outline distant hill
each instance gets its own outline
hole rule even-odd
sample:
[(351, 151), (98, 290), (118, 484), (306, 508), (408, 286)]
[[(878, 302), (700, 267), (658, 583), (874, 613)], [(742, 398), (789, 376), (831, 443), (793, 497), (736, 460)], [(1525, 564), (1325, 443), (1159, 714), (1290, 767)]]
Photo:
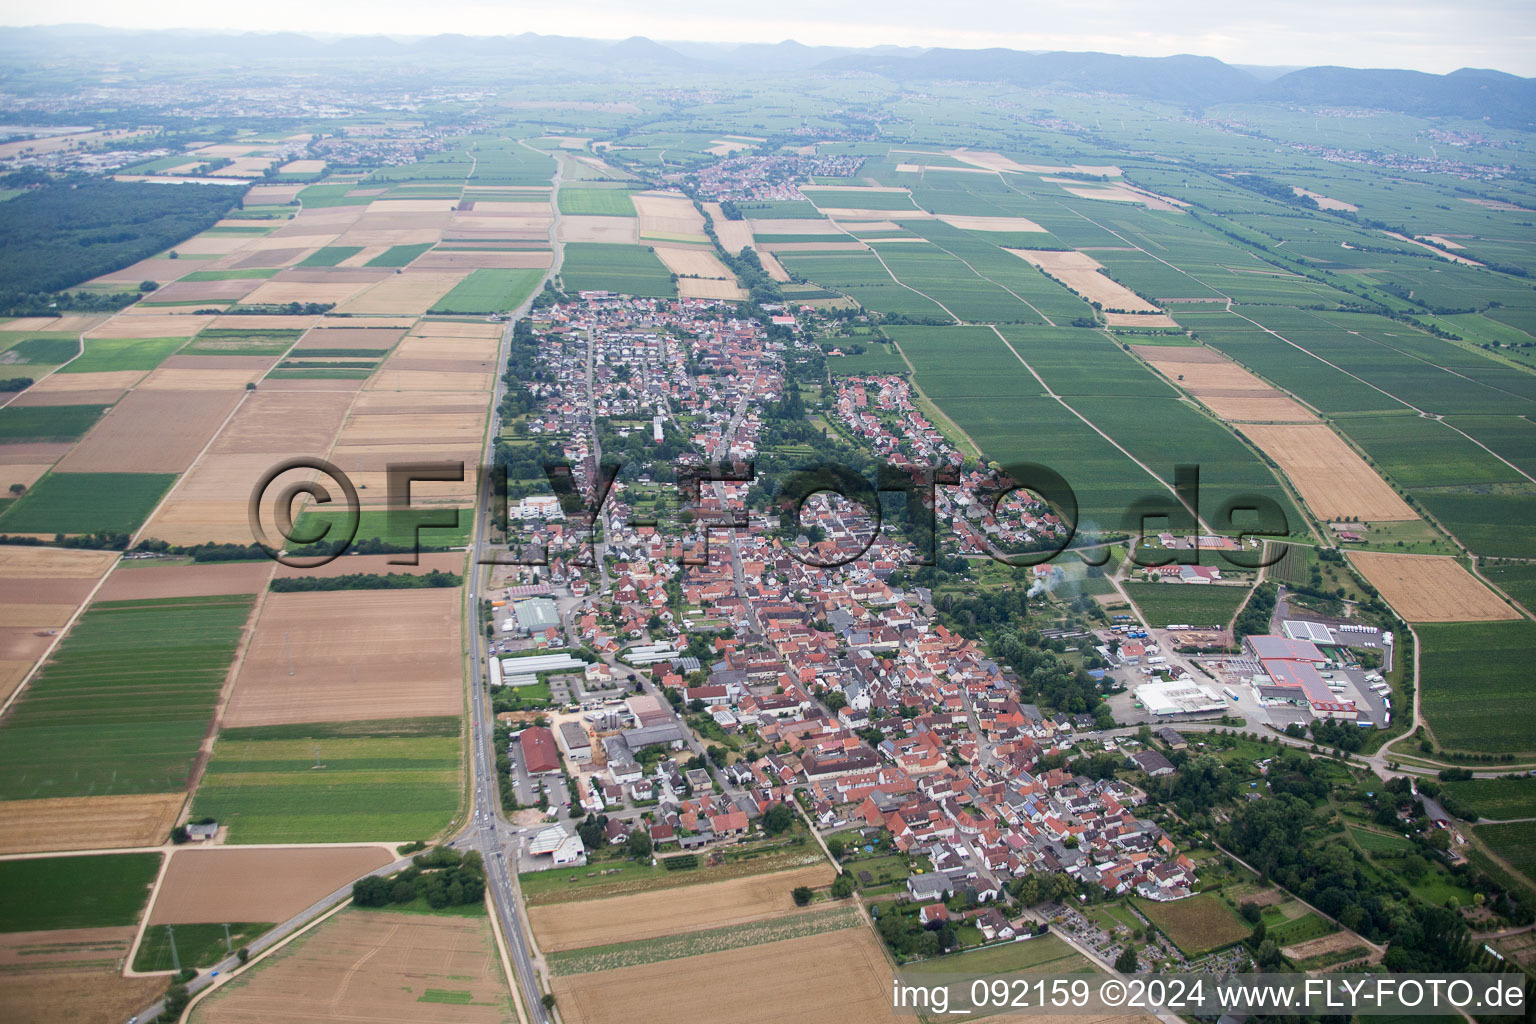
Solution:
[(1306, 105), (1385, 109), (1419, 116), (1485, 119), (1498, 124), (1536, 128), (1536, 81), (1490, 70), (1463, 69), (1444, 76), (1401, 70), (1366, 70), (1337, 67), (1277, 68), (1232, 66), (1214, 58), (1191, 55), (1150, 58), (1091, 52), (1027, 52), (1000, 48), (982, 49), (812, 46), (789, 39), (775, 43), (665, 43), (638, 36), (619, 41), (525, 33), (513, 36), (440, 35), (428, 37), (347, 36), (318, 38), (297, 33), (250, 33), (116, 30), (87, 25), (9, 28), (0, 33), (0, 54), (9, 57), (95, 56), (115, 60), (124, 54), (272, 60), (352, 60), (376, 58), (482, 62), (514, 57), (524, 66), (615, 73), (668, 70), (709, 75), (838, 72), (866, 72), (905, 82), (939, 79), (1007, 83), (1022, 87), (1125, 94), (1199, 110), (1223, 102), (1280, 102)]

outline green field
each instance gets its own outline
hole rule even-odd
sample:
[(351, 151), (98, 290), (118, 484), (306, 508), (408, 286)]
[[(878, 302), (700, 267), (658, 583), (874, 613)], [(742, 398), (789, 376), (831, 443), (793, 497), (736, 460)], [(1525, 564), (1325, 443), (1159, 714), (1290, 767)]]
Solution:
[(362, 251), (362, 246), (325, 246), (310, 254), (296, 264), (297, 267), (334, 267), (353, 256)]
[(1413, 844), (1401, 834), (1389, 834), (1359, 827), (1349, 826), (1348, 831), (1350, 836), (1366, 853), (1391, 855), (1407, 853), (1413, 851)]
[(84, 340), (85, 352), (63, 367), (59, 372), (76, 373), (137, 370), (147, 371), (155, 368), (167, 357), (186, 343), (185, 338), (107, 339), (88, 339)]
[(1455, 800), (1459, 808), (1464, 808), (1486, 819), (1536, 818), (1536, 777), (1522, 775), (1512, 778), (1478, 779), (1443, 783), (1444, 787)]
[(159, 871), (161, 857), (156, 852), (73, 857), (53, 857), (0, 861), (0, 933), (136, 925), (149, 897), (149, 891)]
[(538, 287), (544, 276), (545, 271), (534, 269), (491, 269), (481, 268), (473, 271), (434, 305), (431, 311), (437, 313), (481, 314), (509, 311), (522, 304)]
[[(209, 815), (228, 825), (231, 843), (389, 841), (429, 839), (444, 829), (457, 811), (461, 792), (459, 727), (456, 719), (432, 719), (437, 732), (425, 735), (408, 723), (403, 731), (392, 722), (350, 723), (352, 735), (338, 735), (327, 725), (228, 730), (221, 734), (194, 802), (193, 817)], [(375, 726), (374, 735), (356, 735), (358, 729)], [(297, 737), (295, 733), (312, 733), (312, 738)]]
[(1421, 707), (1437, 740), (1448, 749), (1495, 753), (1515, 753), (1536, 750), (1536, 703), (1529, 698), (1529, 654), (1536, 649), (1536, 622), (1522, 620), (1493, 623), (1424, 624), (1416, 627), (1421, 643)]
[(428, 243), (393, 245), (383, 253), (368, 261), (364, 266), (375, 267), (397, 268), (406, 266), (433, 247), (434, 243)]
[(0, 516), (0, 532), (54, 534), (131, 533), (143, 522), (176, 479), (176, 474), (68, 473), (50, 472), (41, 479)]
[(146, 928), (133, 962), (133, 969), (140, 972), (170, 971), (175, 969), (171, 948), (173, 934), (176, 953), (182, 968), (193, 967), (202, 968), (211, 967), (229, 956), (231, 946), (235, 952), (273, 927), (272, 923), (228, 923), (229, 943), (227, 947), (224, 924), (197, 923), (172, 925), (172, 933), (168, 933), (165, 925), (151, 925)]
[(561, 213), (567, 215), (593, 215), (635, 217), (637, 213), (628, 191), (621, 189), (583, 188), (561, 188), (558, 194), (558, 205)]
[(95, 603), (87, 609), (0, 727), (0, 799), (171, 792), (185, 788), (255, 597), (237, 596)]
[(104, 405), (58, 405), (54, 406), (8, 406), (0, 409), (0, 443), (27, 442), (57, 442), (77, 440), (99, 421), (102, 414), (108, 407)]
[(178, 279), (187, 282), (203, 282), (229, 280), (262, 279), (270, 278), (278, 272), (279, 268), (249, 268), (213, 271), (195, 271)]
[[(467, 545), (473, 517), (469, 509), (365, 510), (360, 511), (356, 538), (360, 540), (376, 538), (397, 546), (413, 546), (419, 541), (421, 547), (461, 547)], [(346, 513), (320, 508), (309, 508), (300, 515), (295, 525), (295, 536), (307, 536), (320, 530), (322, 523), (331, 523), (333, 535), (328, 535), (328, 539), (335, 539), (334, 533), (345, 525)], [(418, 532), (413, 528), (425, 518), (447, 513), (457, 512), (457, 526), (421, 526)]]
[(1478, 825), (1474, 830), (1477, 837), (1482, 840), (1497, 854), (1528, 879), (1536, 880), (1536, 822), (1518, 822), (1520, 823)]
[(1229, 946), (1247, 936), (1253, 929), (1218, 898), (1210, 893), (1200, 893), (1185, 899), (1172, 902), (1158, 902), (1140, 899), (1133, 900), (1136, 908), (1187, 956), (1195, 957), (1207, 952)]
[(1203, 626), (1226, 626), (1250, 591), (1247, 587), (1159, 583), (1125, 583), (1125, 590), (1145, 616), (1148, 625), (1160, 627), (1175, 623)]
[(676, 287), (667, 268), (647, 247), (638, 245), (594, 243), (567, 243), (565, 247), (560, 273), (566, 291), (572, 293), (590, 290), (604, 290), (638, 296), (671, 298), (677, 295)]
[(784, 871), (825, 862), (825, 855), (801, 835), (782, 843), (746, 846), (730, 852), (721, 864), (703, 864), (688, 870), (668, 870), (662, 865), (631, 862), (605, 863), (601, 873), (587, 866), (527, 872), (519, 874), (519, 885), (529, 906), (610, 897)]
[(1492, 583), (1503, 590), (1529, 610), (1536, 611), (1536, 565), (1519, 563), (1501, 564), (1485, 564), (1478, 567), (1480, 573)]
[(1048, 972), (1053, 975), (1075, 973), (1092, 970), (1092, 966), (1088, 960), (1056, 935), (1048, 934), (1025, 941), (1016, 941), (961, 953), (918, 961), (903, 967), (903, 974), (949, 974), (979, 977), (1016, 972)]

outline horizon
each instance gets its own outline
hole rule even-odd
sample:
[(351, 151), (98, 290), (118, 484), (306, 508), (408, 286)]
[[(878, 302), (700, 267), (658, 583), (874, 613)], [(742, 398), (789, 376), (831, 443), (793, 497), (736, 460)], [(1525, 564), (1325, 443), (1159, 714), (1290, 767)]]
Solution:
[[(870, 9), (868, 19), (824, 19), (815, 5), (799, 0), (784, 4), (786, 16), (774, 18), (713, 14), (691, 0), (666, 0), (657, 10), (635, 11), (608, 0), (593, 5), (584, 18), (527, 4), (451, 3), (429, 18), (390, 3), (364, 6), (347, 0), (320, 11), (282, 0), (265, 13), (276, 27), (252, 31), (242, 10), (164, 2), (143, 5), (127, 20), (121, 7), (92, 0), (66, 0), (31, 17), (32, 11), (1, 14), (7, 28), (93, 28), (111, 31), (206, 32), (259, 35), (291, 33), (318, 39), (381, 36), (404, 41), (443, 35), (486, 37), (530, 34), (618, 42), (639, 36), (664, 45), (705, 46), (777, 45), (784, 42), (855, 49), (899, 48), (980, 50), (997, 48), (1028, 52), (1095, 52), (1134, 57), (1206, 56), (1230, 65), (1269, 68), (1334, 66), (1368, 70), (1410, 70), (1441, 75), (1464, 69), (1496, 71), (1525, 78), (1536, 77), (1536, 17), (1516, 0), (1481, 0), (1471, 8), (1447, 6), (1403, 12), (1377, 0), (1293, 6), (1281, 22), (1245, 12), (1205, 12), (1200, 1), (1167, 3), (1143, 20), (1156, 28), (1127, 27), (1102, 0), (1071, 10), (1032, 13), (1028, 32), (1022, 29), (1024, 11), (998, 13), (972, 1), (951, 5), (950, 25), (936, 26), (925, 21), (928, 12), (905, 0)], [(595, 19), (614, 28), (600, 36), (581, 30)]]

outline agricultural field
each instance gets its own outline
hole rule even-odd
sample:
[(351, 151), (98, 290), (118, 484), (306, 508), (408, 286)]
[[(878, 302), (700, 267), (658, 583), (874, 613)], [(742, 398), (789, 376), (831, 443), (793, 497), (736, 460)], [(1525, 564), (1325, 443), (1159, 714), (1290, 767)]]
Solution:
[[(637, 1019), (723, 1020), (733, 1024), (763, 1024), (812, 1015), (824, 1019), (869, 1024), (890, 1018), (889, 969), (877, 941), (867, 925), (855, 924), (845, 929), (687, 957), (685, 961), (663, 960), (606, 970), (554, 976), (551, 983), (563, 1018), (571, 1024), (626, 1024)], [(730, 1011), (721, 1015), (721, 991), (730, 992)], [(679, 976), (688, 978), (688, 984), (679, 985)]]
[(510, 311), (520, 305), (535, 291), (544, 276), (542, 271), (535, 270), (477, 269), (434, 304), (431, 312), (440, 313), (479, 314)]
[(1474, 830), (1477, 838), (1483, 841), (1497, 855), (1529, 879), (1536, 880), (1536, 822), (1520, 822), (1518, 823), (1477, 825)]
[(831, 864), (625, 896), (533, 907), (528, 917), (541, 951), (550, 952), (586, 946), (638, 941), (679, 932), (712, 929), (729, 930), (736, 926), (796, 912), (790, 891), (800, 885), (816, 888), (830, 883), (835, 874)]
[[(392, 863), (395, 858), (389, 847), (352, 846), (302, 849), (183, 848), (173, 851), (148, 917), (149, 925), (215, 923), (230, 921), (284, 921), (365, 874)], [(217, 901), (206, 898), (211, 891), (219, 894)]]
[[(204, 968), (214, 966), (273, 927), (274, 922), (233, 922), (186, 924), (176, 926), (169, 931), (163, 926), (147, 926), (134, 956), (133, 969), (140, 972), (175, 971), (178, 961), (182, 968), (191, 967)], [(175, 956), (171, 955), (173, 937), (175, 946)]]
[(1428, 624), (1416, 627), (1421, 645), (1421, 705), (1435, 738), (1447, 749), (1494, 753), (1526, 752), (1536, 748), (1536, 710), (1524, 689), (1530, 652), (1536, 648), (1536, 622), (1524, 621), (1468, 624)]
[(159, 998), (170, 984), (169, 976), (123, 977), (122, 970), (137, 932), (134, 926), (94, 927), (0, 935), (0, 1004), (5, 1007), (7, 1021), (16, 1024), (51, 1024), (58, 1021), (122, 1021), (130, 1019)]
[(1244, 586), (1202, 585), (1160, 583), (1124, 583), (1126, 592), (1141, 611), (1150, 626), (1160, 627), (1175, 623), (1214, 626), (1226, 626), (1248, 595), (1249, 588)]
[(1159, 902), (1138, 899), (1134, 901), (1136, 908), (1187, 956), (1194, 957), (1228, 946), (1246, 937), (1253, 929), (1220, 900), (1210, 893), (1200, 893), (1185, 899), (1171, 902)]
[(457, 587), (421, 589), (327, 591), (270, 594), (264, 603), (222, 721), (227, 728), (345, 720), (454, 715), (463, 707), (462, 656), (457, 625), (463, 598)]
[(402, 842), (432, 837), (445, 828), (458, 809), (460, 797), (460, 722), (456, 717), (397, 721), (272, 726), (222, 731), (193, 803), (192, 817), (211, 816), (229, 825), (229, 843)]
[(1514, 777), (1446, 782), (1443, 786), (1455, 799), (1458, 807), (1467, 809), (1486, 819), (1536, 818), (1536, 777), (1519, 775)]
[(136, 924), (148, 900), (151, 887), (159, 871), (161, 856), (153, 852), (94, 856), (42, 858), (0, 861), (0, 932), (23, 932)]
[(486, 918), (347, 910), (272, 955), (261, 968), (235, 979), (197, 1007), (190, 1019), (198, 1024), (259, 1024), (288, 1018), (319, 1022), (380, 1021), (432, 1021), (447, 1024), (512, 1024), (516, 1019), (511, 1002), (510, 980), (504, 977)]
[[(95, 603), (86, 611), (26, 691), (0, 729), (0, 795), (11, 800), (42, 798), (171, 792), (185, 789), (254, 601), (251, 596), (234, 596)], [(93, 756), (82, 759), (77, 752), (88, 749)]]
[(1413, 622), (1483, 621), (1517, 619), (1519, 614), (1485, 586), (1452, 557), (1357, 551), (1348, 556), (1357, 568), (1403, 618)]
[(633, 217), (637, 214), (630, 192), (620, 189), (587, 188), (562, 188), (558, 194), (558, 203), (561, 214)]
[(141, 525), (176, 479), (175, 473), (49, 472), (0, 514), (0, 532), (47, 534), (132, 533)]
[(677, 294), (676, 286), (664, 264), (648, 247), (587, 242), (571, 242), (566, 245), (560, 275), (566, 291), (572, 293), (587, 290), (607, 290), (640, 296), (673, 297)]

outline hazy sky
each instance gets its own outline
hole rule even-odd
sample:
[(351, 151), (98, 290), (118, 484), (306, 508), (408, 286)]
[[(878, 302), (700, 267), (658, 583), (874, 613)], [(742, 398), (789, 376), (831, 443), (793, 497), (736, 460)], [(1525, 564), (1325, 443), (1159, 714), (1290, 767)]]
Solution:
[(57, 0), (44, 4), (0, 0), (0, 22), (13, 25), (79, 22), (128, 27), (428, 35), (443, 32), (498, 34), (526, 31), (605, 38), (639, 35), (675, 40), (834, 43), (864, 46), (882, 44), (1103, 51), (1153, 56), (1195, 52), (1235, 63), (1290, 65), (1335, 64), (1358, 67), (1402, 67), (1442, 73), (1462, 67), (1494, 68), (1528, 76), (1536, 75), (1536, 4), (1529, 0), (1291, 0), (1254, 3), (1241, 0), (941, 0), (761, 0), (752, 4), (697, 0), (434, 0), (264, 0), (260, 3), (171, 0)]

